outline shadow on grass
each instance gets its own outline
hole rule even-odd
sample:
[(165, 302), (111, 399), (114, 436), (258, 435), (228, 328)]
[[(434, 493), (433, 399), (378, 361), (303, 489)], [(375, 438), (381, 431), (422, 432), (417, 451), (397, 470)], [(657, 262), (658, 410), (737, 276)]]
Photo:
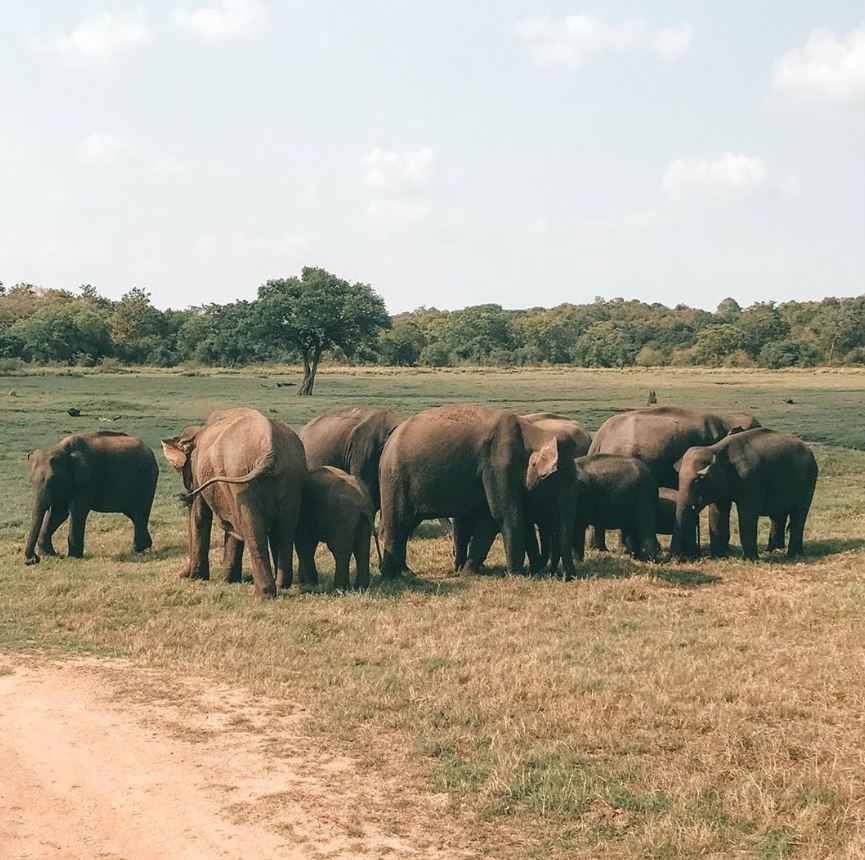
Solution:
[(440, 596), (449, 596), (466, 590), (470, 585), (470, 580), (456, 577), (444, 580), (434, 579), (427, 579), (423, 577), (407, 575), (394, 579), (385, 579), (379, 575), (372, 578), (368, 591), (370, 595), (385, 597), (398, 597), (403, 594), (407, 593), (426, 594)]
[(139, 553), (134, 552), (131, 548), (113, 555), (111, 557), (113, 561), (145, 563), (187, 556), (187, 549), (186, 545), (173, 544), (156, 548), (152, 548), (143, 552)]
[(674, 566), (669, 560), (662, 560), (656, 564), (638, 563), (624, 556), (606, 555), (595, 555), (577, 566), (577, 577), (584, 579), (626, 579), (638, 574), (646, 574), (656, 579), (681, 587), (697, 587), (722, 583), (722, 576), (699, 569)]
[[(836, 538), (838, 539), (806, 540), (804, 544), (804, 555), (798, 560), (806, 562), (811, 559), (822, 559), (828, 556), (839, 554), (865, 547), (865, 539), (859, 538)], [(778, 560), (786, 560), (786, 556), (779, 553), (777, 554)]]

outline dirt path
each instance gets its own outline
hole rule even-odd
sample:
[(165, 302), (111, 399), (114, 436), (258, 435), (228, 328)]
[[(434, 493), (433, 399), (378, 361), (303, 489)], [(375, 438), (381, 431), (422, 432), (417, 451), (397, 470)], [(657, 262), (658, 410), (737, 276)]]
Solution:
[(434, 837), (410, 831), (395, 835), (377, 812), (377, 799), (389, 788), (351, 762), (322, 751), (300, 730), (303, 714), (291, 713), (284, 703), (256, 700), (230, 687), (208, 688), (193, 680), (175, 680), (113, 661), (46, 662), (0, 654), (0, 860), (95, 858), (257, 858), (451, 857), (463, 854), (456, 846), (435, 845)]

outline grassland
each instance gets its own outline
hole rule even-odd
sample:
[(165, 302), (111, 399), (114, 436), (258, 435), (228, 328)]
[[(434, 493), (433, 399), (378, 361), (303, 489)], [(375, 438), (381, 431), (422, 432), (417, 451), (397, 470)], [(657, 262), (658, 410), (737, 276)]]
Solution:
[[(396, 833), (416, 796), (443, 796), (442, 839), (494, 858), (865, 857), (865, 372), (593, 372), (568, 370), (403, 372), (380, 370), (323, 372), (314, 398), (295, 398), (291, 373), (51, 373), (0, 378), (0, 473), (0, 650), (121, 656), (162, 671), (227, 681), (304, 706), (317, 741), (351, 754), (405, 788), (379, 813)], [(807, 556), (794, 564), (776, 555), (750, 565), (738, 559), (652, 565), (590, 554), (578, 582), (501, 576), (499, 548), (488, 576), (454, 577), (448, 540), (437, 525), (425, 524), (410, 545), (409, 564), (421, 574), (416, 581), (388, 586), (377, 581), (366, 595), (290, 592), (268, 605), (255, 602), (250, 587), (181, 581), (176, 577), (186, 550), (183, 512), (175, 499), (179, 482), (164, 461), (153, 518), (154, 551), (139, 559), (130, 553), (131, 529), (120, 516), (91, 515), (85, 560), (47, 560), (34, 569), (21, 563), (28, 494), (26, 451), (73, 431), (108, 426), (138, 435), (151, 444), (220, 407), (247, 403), (299, 427), (316, 414), (351, 403), (383, 403), (404, 414), (453, 400), (489, 402), (519, 411), (554, 410), (578, 417), (592, 431), (613, 411), (644, 404), (650, 387), (662, 402), (752, 410), (765, 425), (796, 432), (814, 445), (822, 473), (806, 536)], [(85, 413), (75, 420), (65, 414), (71, 405)]]

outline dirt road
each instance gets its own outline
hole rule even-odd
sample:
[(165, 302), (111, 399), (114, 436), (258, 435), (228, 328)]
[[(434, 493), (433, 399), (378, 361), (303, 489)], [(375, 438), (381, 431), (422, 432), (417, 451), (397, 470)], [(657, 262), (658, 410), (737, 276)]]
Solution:
[(330, 755), (302, 732), (303, 715), (284, 703), (250, 699), (249, 695), (228, 687), (206, 687), (193, 680), (178, 681), (118, 662), (98, 660), (54, 662), (0, 655), (0, 860), (95, 858), (257, 858), (452, 857), (454, 848), (433, 844), (428, 835), (413, 833), (409, 824), (399, 836), (377, 816), (376, 801), (388, 787), (348, 759)]

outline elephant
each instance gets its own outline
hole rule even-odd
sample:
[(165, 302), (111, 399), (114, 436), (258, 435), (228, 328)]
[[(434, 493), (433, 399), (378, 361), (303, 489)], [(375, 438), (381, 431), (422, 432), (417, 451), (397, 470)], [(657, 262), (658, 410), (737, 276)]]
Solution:
[(304, 426), (298, 433), (305, 447), (308, 468), (313, 469), (323, 466), (333, 466), (355, 476), (364, 482), (371, 495), (375, 511), (380, 510), (379, 465), (382, 450), (387, 439), (400, 422), (399, 416), (387, 409), (370, 406), (352, 406), (315, 418)]
[[(621, 529), (623, 547), (640, 560), (656, 560), (659, 549), (656, 534), (658, 487), (651, 470), (640, 459), (620, 455), (597, 454), (579, 457), (575, 463), (577, 487), (576, 521), (574, 527), (575, 557), (581, 562), (584, 557), (586, 529), (590, 526), (601, 532), (607, 529)], [(551, 566), (554, 571), (558, 561), (555, 555), (551, 560)]]
[[(227, 582), (239, 581), (242, 553), (246, 544), (252, 564), (255, 595), (274, 598), (277, 588), (290, 586), (292, 581), (293, 545), (307, 469), (303, 445), (295, 433), (284, 423), (269, 418), (252, 408), (240, 407), (213, 412), (204, 424), (185, 427), (177, 436), (162, 440), (163, 452), (170, 463), (180, 474), (187, 492), (189, 561), (181, 576), (196, 579), (210, 579), (208, 553), (214, 513), (225, 533), (223, 565)], [(275, 581), (268, 545), (278, 574)]]
[(676, 512), (678, 501), (678, 491), (663, 487), (659, 487), (656, 514), (656, 533), (671, 536), (675, 534), (676, 520)]
[(356, 563), (355, 588), (364, 589), (369, 585), (370, 538), (372, 534), (375, 513), (371, 496), (362, 480), (335, 467), (323, 466), (309, 471), (304, 490), (295, 541), (298, 557), (300, 580), (314, 581), (318, 580), (314, 555), (319, 542), (324, 542), (334, 557), (335, 565), (334, 586), (341, 591), (349, 588), (349, 567), (352, 554)]
[(523, 420), (528, 421), (541, 429), (552, 432), (568, 434), (574, 442), (575, 458), (583, 456), (587, 454), (591, 445), (592, 437), (578, 421), (555, 413), (545, 412), (537, 412), (521, 416)]
[[(575, 489), (576, 478), (572, 463), (576, 457), (584, 455), (592, 439), (579, 423), (569, 418), (551, 413), (533, 413), (518, 418), (523, 439), (529, 452), (539, 451), (552, 438), (556, 439), (559, 457), (559, 466), (554, 475), (536, 485), (528, 494), (526, 511), (527, 519), (526, 547), (532, 570), (536, 572), (546, 567), (553, 552), (559, 553), (560, 526), (563, 515), (569, 524), (573, 522), (576, 510)], [(472, 517), (454, 519), (454, 565), (457, 572), (464, 569), (476, 572), (485, 561), (497, 530), (486, 510)], [(539, 554), (535, 534), (536, 525), (541, 543)], [(567, 575), (573, 575), (574, 570), (567, 570)], [(568, 541), (572, 537), (568, 529)]]
[(788, 556), (793, 557), (802, 554), (804, 529), (818, 477), (818, 467), (812, 451), (796, 436), (763, 428), (759, 428), (730, 435), (710, 446), (690, 447), (679, 464), (679, 489), (676, 514), (676, 534), (691, 526), (703, 507), (710, 506), (709, 517), (711, 555), (717, 557), (726, 555), (729, 549), (731, 505), (736, 503), (741, 546), (745, 559), (756, 560), (758, 556), (757, 537), (758, 517), (770, 516), (773, 526), (768, 549), (782, 548), (786, 523), (789, 518), (789, 537)]
[[(664, 405), (640, 408), (612, 416), (604, 422), (593, 438), (589, 454), (615, 454), (637, 457), (650, 468), (659, 486), (677, 490), (679, 485), (675, 465), (690, 447), (713, 445), (731, 432), (761, 427), (759, 423), (750, 413), (735, 413), (723, 416), (709, 412)], [(695, 533), (682, 535), (683, 549), (694, 555), (698, 550)], [(602, 550), (606, 548), (601, 537), (596, 535), (594, 545)]]
[[(529, 493), (544, 495), (561, 481), (552, 479), (563, 469), (567, 469), (568, 458), (562, 456), (556, 434), (546, 433), (506, 411), (477, 405), (453, 404), (423, 411), (397, 426), (385, 445), (380, 464), (383, 559), (381, 567), (383, 577), (397, 576), (405, 567), (407, 538), (422, 520), (448, 516), (454, 518), (455, 546), (465, 546), (469, 533), (478, 551), (471, 558), (484, 557), (498, 530), (502, 533), (509, 572), (523, 572), (525, 559)], [(563, 514), (563, 543), (566, 571), (572, 570), (570, 524)], [(536, 550), (533, 568), (538, 564)]]
[(141, 440), (121, 432), (102, 430), (66, 436), (55, 445), (34, 450), (29, 454), (32, 495), (31, 523), (24, 554), (27, 565), (38, 563), (41, 556), (55, 556), (52, 535), (69, 516), (68, 555), (75, 558), (83, 557), (86, 520), (90, 511), (124, 513), (134, 524), (133, 550), (141, 553), (153, 546), (148, 523), (158, 478), (158, 467), (152, 450)]

